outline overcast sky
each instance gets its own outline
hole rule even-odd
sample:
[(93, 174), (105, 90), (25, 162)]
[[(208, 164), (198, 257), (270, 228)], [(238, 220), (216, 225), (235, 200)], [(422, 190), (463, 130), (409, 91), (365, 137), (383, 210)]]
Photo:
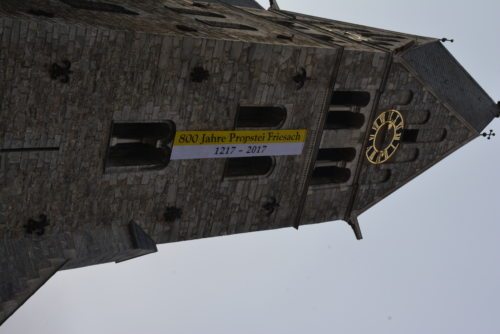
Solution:
[[(336, 222), (304, 227), (297, 231), (289, 229), (162, 245), (158, 253), (120, 264), (101, 265), (58, 273), (0, 328), (0, 334), (86, 334), (90, 333), (133, 334), (188, 334), (211, 333), (217, 334), (374, 333), (394, 334), (473, 333), (500, 333), (500, 168), (500, 131), (498, 120), (488, 126), (499, 133), (491, 142), (480, 137), (359, 217), (365, 240), (356, 242), (351, 229), (344, 223)], [(445, 0), (395, 1), (352, 0), (348, 1), (318, 0), (278, 0), (280, 8), (421, 35), (455, 38), (456, 43), (446, 45), (460, 62), (494, 99), (500, 99), (500, 61), (499, 24), (500, 0), (478, 0), (465, 3)]]

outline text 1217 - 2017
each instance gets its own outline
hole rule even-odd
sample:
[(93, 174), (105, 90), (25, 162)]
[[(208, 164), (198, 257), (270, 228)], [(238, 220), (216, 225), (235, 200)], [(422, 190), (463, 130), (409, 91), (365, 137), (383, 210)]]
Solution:
[(219, 146), (215, 148), (215, 155), (231, 155), (237, 153), (240, 155), (243, 153), (246, 154), (262, 154), (266, 151), (267, 147), (267, 145), (248, 145), (244, 148), (235, 146)]

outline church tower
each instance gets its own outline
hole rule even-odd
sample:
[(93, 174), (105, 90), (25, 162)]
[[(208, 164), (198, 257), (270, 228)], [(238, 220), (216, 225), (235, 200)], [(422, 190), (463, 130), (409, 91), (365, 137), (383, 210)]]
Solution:
[(499, 112), (498, 107), (437, 39), (389, 31), (284, 11), (275, 6), (266, 11), (252, 0), (197, 1), (179, 0), (34, 0), (27, 2), (4, 0), (0, 2), (0, 162), (0, 324), (8, 318), (57, 271), (107, 262), (121, 262), (156, 251), (156, 244), (341, 220), (349, 223), (358, 239), (363, 238), (357, 216), (477, 136)]

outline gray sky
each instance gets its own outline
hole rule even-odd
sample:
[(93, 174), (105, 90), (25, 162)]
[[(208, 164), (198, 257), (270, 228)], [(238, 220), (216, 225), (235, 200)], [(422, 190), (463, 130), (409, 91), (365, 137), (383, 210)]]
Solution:
[[(0, 329), (0, 334), (32, 333), (45, 334), (72, 333), (148, 334), (167, 333), (182, 334), (215, 333), (219, 334), (370, 333), (420, 334), (447, 333), (500, 333), (500, 176), (500, 129), (498, 120), (488, 126), (499, 133), (493, 140), (478, 139), (460, 150), (361, 216), (360, 221), (365, 239), (359, 243), (346, 223), (336, 222), (304, 227), (297, 231), (289, 229), (162, 245), (158, 253), (117, 265), (113, 264), (90, 267), (58, 273), (11, 318)], [(460, 62), (494, 99), (500, 99), (500, 61), (499, 24), (500, 2), (496, 0), (479, 0), (463, 3), (449, 0), (385, 1), (279, 0), (281, 8), (341, 20), (423, 35), (456, 38), (456, 43), (446, 45)]]

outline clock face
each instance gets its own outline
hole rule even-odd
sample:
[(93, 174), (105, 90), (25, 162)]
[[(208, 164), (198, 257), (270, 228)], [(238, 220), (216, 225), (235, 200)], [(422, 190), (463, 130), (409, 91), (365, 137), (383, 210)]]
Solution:
[(381, 113), (375, 120), (370, 130), (367, 150), (366, 151), (366, 156), (369, 162), (373, 164), (380, 164), (385, 162), (391, 158), (398, 149), (402, 136), (404, 125), (403, 117), (399, 111), (395, 110), (388, 110)]

